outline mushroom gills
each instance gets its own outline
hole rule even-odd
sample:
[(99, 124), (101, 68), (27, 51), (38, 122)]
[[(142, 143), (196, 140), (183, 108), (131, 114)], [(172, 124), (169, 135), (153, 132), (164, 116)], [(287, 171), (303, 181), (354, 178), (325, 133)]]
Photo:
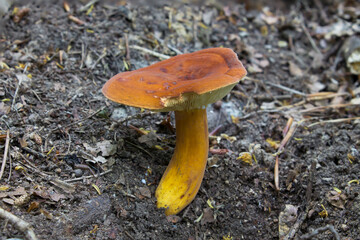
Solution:
[(200, 187), (205, 171), (208, 155), (208, 149), (209, 145), (208, 138), (208, 131), (206, 109), (193, 109), (195, 110), (179, 111), (175, 111), (176, 129), (176, 145), (174, 154), (162, 178), (156, 191), (157, 205), (158, 208), (165, 208), (165, 215), (172, 215), (176, 214), (186, 207), (195, 197)]

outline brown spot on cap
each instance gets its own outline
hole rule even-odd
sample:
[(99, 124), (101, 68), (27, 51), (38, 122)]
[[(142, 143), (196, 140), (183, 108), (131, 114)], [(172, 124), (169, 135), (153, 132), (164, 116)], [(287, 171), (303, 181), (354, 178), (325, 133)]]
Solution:
[(168, 72), (166, 68), (160, 67), (162, 68), (159, 68), (160, 71), (164, 73), (167, 73)]

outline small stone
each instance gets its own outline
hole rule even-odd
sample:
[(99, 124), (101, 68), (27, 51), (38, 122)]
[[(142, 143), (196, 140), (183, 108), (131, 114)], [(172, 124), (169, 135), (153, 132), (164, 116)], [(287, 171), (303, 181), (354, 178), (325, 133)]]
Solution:
[(278, 47), (283, 48), (287, 48), (288, 47), (288, 43), (285, 41), (278, 41)]
[(80, 169), (76, 169), (74, 170), (75, 176), (76, 177), (81, 177), (83, 175), (83, 171)]
[(222, 105), (222, 101), (220, 100), (218, 101), (216, 101), (213, 105), (214, 109), (219, 110), (220, 109)]
[(55, 171), (57, 173), (61, 173), (62, 169), (61, 171), (61, 168), (56, 168)]

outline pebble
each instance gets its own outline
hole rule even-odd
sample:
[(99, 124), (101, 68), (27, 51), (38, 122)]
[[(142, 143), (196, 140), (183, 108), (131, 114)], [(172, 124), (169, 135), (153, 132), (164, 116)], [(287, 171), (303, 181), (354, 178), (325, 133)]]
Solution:
[(83, 175), (83, 171), (80, 169), (76, 169), (74, 170), (75, 176), (76, 177), (81, 177)]

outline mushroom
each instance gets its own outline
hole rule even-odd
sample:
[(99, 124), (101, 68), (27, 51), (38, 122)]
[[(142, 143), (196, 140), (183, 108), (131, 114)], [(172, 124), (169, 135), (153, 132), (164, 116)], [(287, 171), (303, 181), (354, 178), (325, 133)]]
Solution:
[(213, 103), (227, 95), (230, 91), (247, 73), (241, 62), (239, 61), (235, 52), (227, 48), (211, 48), (191, 53), (179, 55), (144, 68), (133, 71), (120, 73), (111, 78), (102, 88), (103, 94), (109, 99), (115, 102), (131, 106), (143, 108), (161, 112), (175, 111), (176, 133), (176, 145), (173, 156), (162, 177), (156, 191), (157, 208), (165, 208), (165, 215), (175, 215), (186, 207), (195, 197), (200, 187), (206, 167), (209, 146), (206, 107), (209, 103)]

